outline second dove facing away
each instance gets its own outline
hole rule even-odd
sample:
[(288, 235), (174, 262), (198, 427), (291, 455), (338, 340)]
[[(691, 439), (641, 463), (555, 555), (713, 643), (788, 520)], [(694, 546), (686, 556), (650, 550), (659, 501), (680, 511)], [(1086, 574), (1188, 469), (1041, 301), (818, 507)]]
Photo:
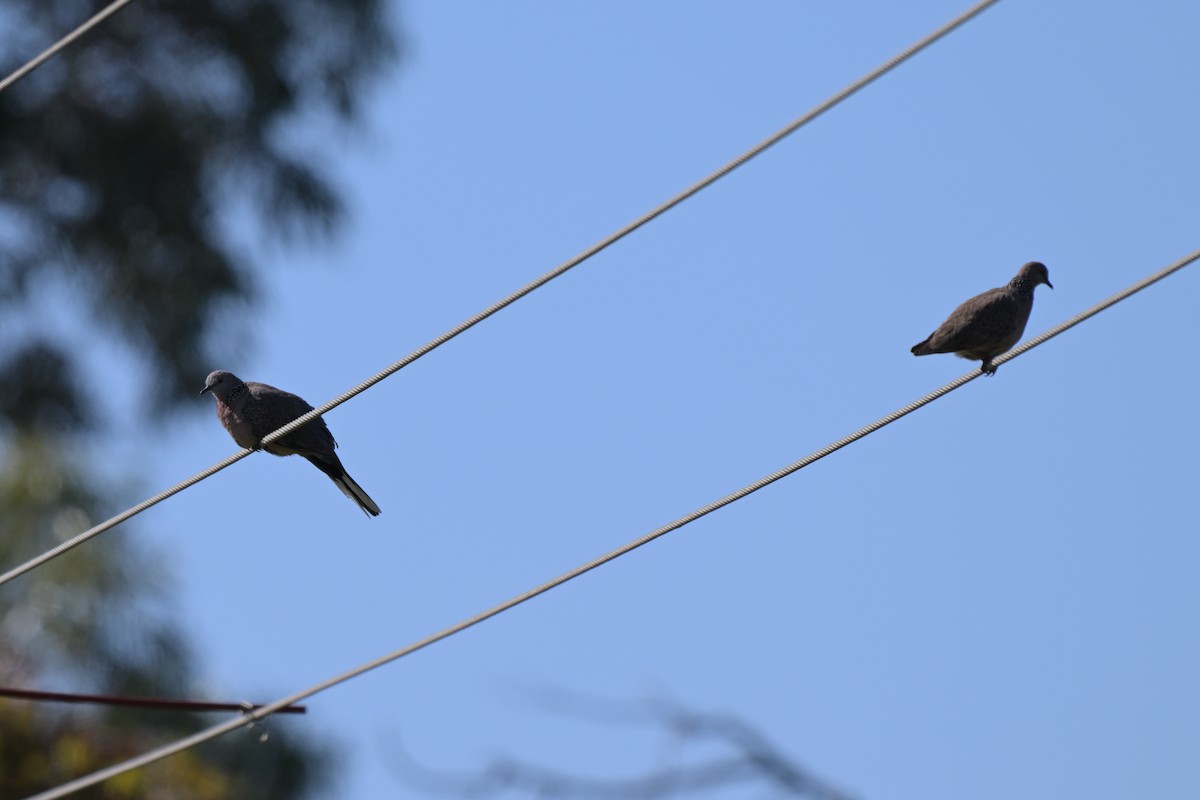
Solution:
[[(218, 418), (239, 446), (257, 450), (265, 436), (310, 411), (314, 408), (298, 396), (259, 382), (244, 382), (230, 372), (218, 370), (208, 374), (202, 394), (210, 391), (215, 397)], [(334, 450), (337, 445), (324, 420), (320, 417), (262, 448), (275, 456), (301, 455), (324, 473), (368, 515), (379, 516), (380, 508), (348, 474)]]
[(1053, 289), (1046, 266), (1039, 262), (1027, 262), (1006, 286), (989, 290), (964, 302), (925, 340), (912, 347), (911, 352), (918, 356), (939, 353), (954, 353), (961, 358), (982, 360), (981, 371), (989, 376), (997, 372), (991, 363), (993, 358), (1008, 351), (1020, 340), (1031, 313), (1035, 286), (1042, 283)]

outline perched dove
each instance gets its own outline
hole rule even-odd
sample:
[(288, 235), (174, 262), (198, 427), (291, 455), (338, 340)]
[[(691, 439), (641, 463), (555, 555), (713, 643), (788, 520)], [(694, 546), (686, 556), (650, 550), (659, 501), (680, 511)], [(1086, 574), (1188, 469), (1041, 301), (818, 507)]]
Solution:
[[(208, 374), (202, 394), (210, 391), (215, 398), (218, 418), (237, 444), (244, 448), (259, 449), (261, 441), (265, 436), (314, 409), (298, 396), (259, 382), (244, 382), (230, 372), (218, 370)], [(275, 456), (301, 455), (332, 479), (335, 484), (367, 514), (375, 517), (381, 513), (379, 507), (348, 474), (334, 450), (337, 445), (324, 420), (319, 417), (262, 448)]]
[(997, 372), (991, 363), (993, 358), (1008, 351), (1020, 340), (1032, 309), (1034, 290), (1039, 283), (1051, 287), (1046, 266), (1039, 262), (1027, 262), (1006, 286), (989, 290), (962, 303), (927, 339), (912, 347), (911, 352), (916, 356), (953, 352), (961, 358), (982, 360), (981, 372), (989, 376)]

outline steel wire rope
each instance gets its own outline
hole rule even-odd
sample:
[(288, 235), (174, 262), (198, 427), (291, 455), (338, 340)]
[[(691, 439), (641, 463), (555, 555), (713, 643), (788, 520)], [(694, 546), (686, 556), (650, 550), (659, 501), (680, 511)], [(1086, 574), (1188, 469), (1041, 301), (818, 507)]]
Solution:
[[(720, 168), (607, 237), (427, 343), (351, 389), (264, 437), (262, 444), (273, 442), (369, 388), (484, 320), (605, 249), (731, 172), (979, 14), (1001, 0), (984, 0), (943, 25)], [(171, 487), (0, 575), (0, 586), (110, 529), (141, 512), (214, 474), (251, 454), (253, 450), (243, 450)]]
[(0, 81), (0, 92), (4, 91), (27, 75), (71, 44), (105, 19), (129, 4), (133, 0), (115, 0), (75, 29), (60, 39), (40, 54), (22, 66)]
[[(27, 800), (55, 800), (123, 773), (149, 764), (255, 722), (279, 710), (436, 643), (523, 603), (761, 489), (880, 429), (979, 377), (980, 370), (974, 369), (968, 373), (817, 451), (740, 489), (512, 598), (417, 641), (300, 691), (174, 742), (29, 798)], [(1025, 342), (992, 362), (996, 365), (1006, 363), (1199, 259), (1198, 250)]]

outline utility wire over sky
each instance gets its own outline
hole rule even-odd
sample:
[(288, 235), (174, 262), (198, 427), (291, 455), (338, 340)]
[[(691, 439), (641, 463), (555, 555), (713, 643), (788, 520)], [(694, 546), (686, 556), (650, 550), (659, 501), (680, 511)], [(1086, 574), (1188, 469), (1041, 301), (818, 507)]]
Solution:
[[(235, 718), (141, 755), (35, 796), (29, 800), (51, 800), (62, 797), (196, 746), (259, 720), (277, 711), (450, 637), (519, 605), (753, 493), (874, 432), (980, 377), (982, 372), (974, 370), (811, 454), (744, 487), (510, 599), (426, 637), (308, 688), (255, 709)], [(1200, 248), (1183, 258), (1157, 271), (996, 358), (993, 363), (998, 366), (1021, 355), (1200, 259)]]
[[(864, 437), (977, 378), (981, 373), (973, 371), (787, 466), (544, 583), (440, 631), (299, 692), (165, 746), (34, 796), (33, 800), (59, 798), (182, 751), (257, 721), (290, 705), (445, 639), (567, 582), (779, 480)], [(270, 434), (264, 441), (274, 441), (358, 394), (611, 245), (713, 183), (994, 4), (999, 0), (989, 0), (978, 4), (818, 106), (718, 170), (586, 250), (427, 343), (344, 394)], [(249, 455), (252, 450), (243, 450), (187, 480), (78, 535), (56, 547), (0, 576), (2, 585)], [(1200, 259), (1199, 249), (1022, 344), (994, 361), (997, 366), (1022, 354)], [(10, 78), (0, 89), (12, 84)]]
[[(585, 250), (442, 334), (374, 375), (353, 388), (263, 438), (262, 445), (273, 442), (342, 404), (508, 306), (577, 266), (719, 180), (910, 58), (1000, 1), (984, 0), (943, 25), (715, 171)], [(101, 534), (162, 501), (204, 480), (254, 452), (245, 449), (60, 544), (53, 548), (0, 575), (0, 586)]]

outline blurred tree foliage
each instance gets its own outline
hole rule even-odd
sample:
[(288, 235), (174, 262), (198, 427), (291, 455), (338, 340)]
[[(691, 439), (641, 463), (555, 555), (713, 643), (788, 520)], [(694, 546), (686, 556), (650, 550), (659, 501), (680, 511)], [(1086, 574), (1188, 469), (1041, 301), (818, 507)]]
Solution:
[[(122, 343), (158, 380), (143, 392), (158, 418), (187, 397), (230, 343), (222, 319), (255, 300), (253, 266), (226, 236), (231, 214), (273, 235), (332, 231), (342, 215), (335, 189), (292, 147), (298, 125), (323, 120), (351, 121), (366, 83), (392, 61), (396, 48), (382, 0), (209, 0), (185, 3), (139, 0), (0, 96), (0, 565), (4, 569), (55, 545), (123, 506), (122, 490), (94, 468), (108, 425), (81, 389), (84, 364), (64, 315), (87, 309), (86, 338)], [(198, 696), (199, 675), (183, 633), (163, 599), (169, 576), (161, 558), (130, 548), (117, 530), (95, 546), (82, 548), (0, 588), (0, 685), (166, 696)], [(23, 797), (183, 735), (211, 721), (191, 714), (78, 708), (0, 700), (0, 797)], [(287, 732), (285, 721), (265, 744), (249, 734), (231, 736), (79, 794), (97, 798), (296, 798), (318, 789), (332, 764), (329, 748)], [(0, 10), (0, 71), (7, 73), (101, 7), (90, 0), (9, 0)], [(76, 310), (45, 301), (65, 294)]]

